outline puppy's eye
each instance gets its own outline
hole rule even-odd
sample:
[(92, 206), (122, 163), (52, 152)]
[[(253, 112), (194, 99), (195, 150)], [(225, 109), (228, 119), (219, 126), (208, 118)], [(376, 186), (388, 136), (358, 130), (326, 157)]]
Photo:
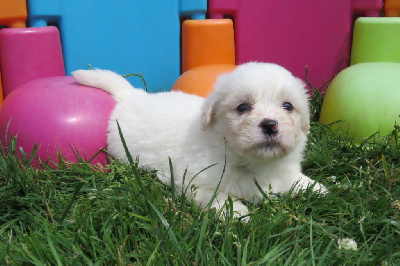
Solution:
[(250, 111), (251, 108), (250, 105), (246, 104), (247, 103), (244, 103), (240, 104), (238, 107), (237, 105), (236, 111), (241, 114), (246, 112)]
[(288, 111), (292, 111), (294, 109), (293, 105), (289, 102), (285, 102), (284, 104), (283, 102), (282, 108)]

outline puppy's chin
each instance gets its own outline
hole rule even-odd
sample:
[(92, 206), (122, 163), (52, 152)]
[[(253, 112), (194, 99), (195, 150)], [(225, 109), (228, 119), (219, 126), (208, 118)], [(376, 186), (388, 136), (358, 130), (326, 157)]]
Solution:
[(273, 139), (258, 143), (256, 143), (244, 150), (244, 153), (249, 156), (254, 157), (262, 158), (266, 159), (281, 158), (288, 154), (289, 151), (290, 153), (291, 147), (287, 147), (280, 142), (274, 139)]
[(233, 134), (229, 135), (226, 139), (227, 144), (237, 155), (258, 160), (281, 159), (294, 151), (298, 145), (301, 145), (304, 141), (302, 137), (295, 134), (278, 134), (275, 136), (266, 136), (256, 131), (256, 133), (248, 134)]

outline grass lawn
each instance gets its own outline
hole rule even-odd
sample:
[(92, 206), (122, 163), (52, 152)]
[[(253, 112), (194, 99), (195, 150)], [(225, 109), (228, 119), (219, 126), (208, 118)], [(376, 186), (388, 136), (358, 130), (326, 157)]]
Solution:
[[(166, 187), (156, 180), (154, 173), (144, 172), (132, 164), (113, 160), (105, 172), (84, 162), (72, 165), (60, 165), (58, 169), (47, 167), (38, 171), (28, 165), (28, 161), (18, 161), (14, 158), (15, 140), (11, 141), (11, 149), (7, 156), (3, 151), (0, 155), (0, 265), (130, 265), (350, 265), (400, 265), (400, 128), (396, 126), (391, 134), (385, 138), (365, 140), (360, 146), (343, 136), (332, 133), (324, 126), (313, 121), (303, 167), (305, 173), (328, 187), (330, 193), (324, 197), (307, 190), (294, 197), (279, 195), (274, 198), (264, 198), (262, 204), (250, 205), (251, 221), (246, 223), (233, 219), (229, 213), (222, 221), (214, 210), (203, 210), (172, 189)], [(322, 97), (315, 97), (312, 102), (312, 113), (317, 116)]]

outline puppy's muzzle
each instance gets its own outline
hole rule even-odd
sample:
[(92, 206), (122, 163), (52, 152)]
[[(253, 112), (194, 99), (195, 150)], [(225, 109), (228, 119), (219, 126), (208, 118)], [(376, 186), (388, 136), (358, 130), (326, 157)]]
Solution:
[(278, 122), (275, 120), (268, 119), (264, 119), (260, 124), (259, 126), (261, 127), (262, 131), (265, 135), (274, 135), (278, 133)]

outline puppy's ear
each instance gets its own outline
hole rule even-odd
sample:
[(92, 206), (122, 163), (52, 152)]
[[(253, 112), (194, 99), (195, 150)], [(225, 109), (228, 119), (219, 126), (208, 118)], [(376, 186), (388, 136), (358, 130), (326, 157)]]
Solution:
[(213, 92), (208, 96), (203, 105), (201, 119), (201, 130), (205, 130), (209, 127), (214, 123), (215, 123), (216, 117), (216, 112), (218, 107), (219, 99), (222, 99), (222, 95), (224, 94), (225, 88), (229, 87), (226, 83), (228, 79), (229, 74), (228, 73), (224, 73), (219, 75), (214, 86)]
[(215, 91), (214, 93), (209, 94), (209, 96), (205, 101), (202, 108), (201, 121), (201, 130), (205, 130), (214, 123), (215, 119), (215, 113), (217, 98)]
[(303, 107), (302, 106), (303, 111), (301, 113), (301, 129), (306, 135), (309, 133), (310, 127), (310, 118), (309, 99), (310, 95), (309, 94), (307, 88), (306, 90), (306, 85), (301, 79), (297, 78), (296, 77), (297, 86), (298, 86), (302, 89), (302, 93), (303, 101), (306, 105)]
[(308, 114), (306, 117), (302, 117), (301, 128), (302, 131), (307, 135), (309, 133), (310, 127), (310, 120)]

